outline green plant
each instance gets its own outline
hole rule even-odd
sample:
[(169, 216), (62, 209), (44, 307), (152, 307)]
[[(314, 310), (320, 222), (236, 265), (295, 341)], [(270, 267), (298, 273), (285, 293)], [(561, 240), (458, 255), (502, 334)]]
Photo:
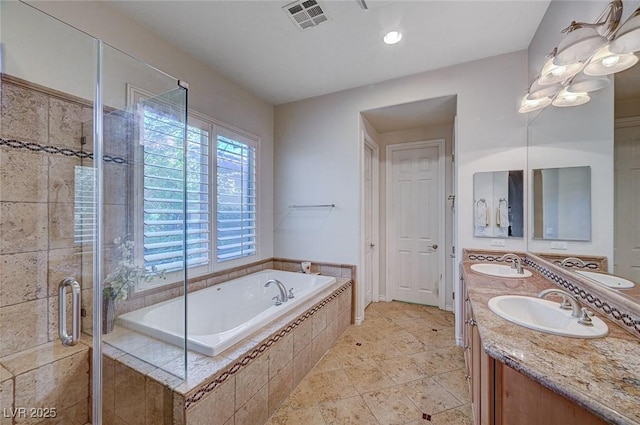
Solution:
[(155, 278), (166, 278), (164, 270), (159, 270), (154, 265), (150, 270), (136, 264), (134, 254), (135, 245), (133, 240), (126, 238), (116, 238), (114, 242), (116, 246), (116, 257), (119, 259), (113, 271), (108, 274), (104, 282), (103, 289), (103, 293), (104, 299), (110, 299), (114, 301), (126, 299), (130, 288), (141, 282), (148, 282)]

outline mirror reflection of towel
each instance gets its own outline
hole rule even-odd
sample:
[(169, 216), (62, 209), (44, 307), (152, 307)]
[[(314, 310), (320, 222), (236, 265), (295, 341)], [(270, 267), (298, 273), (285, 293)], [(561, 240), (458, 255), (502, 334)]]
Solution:
[(480, 201), (476, 203), (476, 212), (475, 223), (476, 227), (481, 227), (483, 228), (489, 226), (489, 214), (486, 203)]
[(496, 224), (501, 228), (508, 228), (509, 225), (508, 208), (506, 205), (502, 204), (498, 207), (497, 211)]

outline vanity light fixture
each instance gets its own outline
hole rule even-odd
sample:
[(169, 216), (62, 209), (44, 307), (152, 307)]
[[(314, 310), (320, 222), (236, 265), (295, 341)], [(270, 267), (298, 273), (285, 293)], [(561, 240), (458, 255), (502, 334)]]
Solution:
[(550, 59), (545, 62), (538, 79), (533, 82), (521, 103), (519, 112), (530, 112), (545, 107), (549, 104), (560, 107), (577, 106), (591, 101), (588, 93), (605, 88), (612, 82), (608, 76), (632, 67), (638, 63), (639, 59), (634, 52), (640, 52), (640, 7), (633, 13), (622, 26), (618, 27), (622, 16), (622, 0), (612, 0), (594, 23), (574, 22), (561, 32), (568, 33), (550, 55)]
[(582, 73), (577, 75), (566, 88), (567, 93), (588, 93), (600, 90), (610, 85), (611, 81), (610, 77), (606, 76), (601, 76), (593, 77), (595, 76), (584, 75), (587, 73)]
[(598, 19), (596, 23), (572, 22), (570, 26), (564, 29), (562, 33), (568, 33), (561, 41), (558, 47), (558, 52), (554, 59), (554, 64), (559, 65), (567, 65), (586, 60), (607, 44), (609, 36), (615, 31), (620, 21), (622, 14), (622, 4), (621, 0), (616, 0), (609, 3)]
[(560, 83), (569, 79), (581, 71), (584, 66), (581, 62), (570, 63), (566, 65), (556, 65), (554, 61), (557, 53), (557, 49), (553, 49), (555, 50), (550, 54), (550, 58), (542, 68), (540, 77), (538, 80), (538, 84), (545, 85)]
[(619, 29), (610, 46), (610, 50), (615, 53), (631, 53), (640, 51), (640, 9), (639, 7)]
[(576, 106), (584, 104), (590, 101), (590, 96), (586, 93), (570, 93), (567, 89), (563, 89), (551, 102), (553, 106), (560, 107), (565, 107)]
[(539, 84), (540, 78), (534, 81), (530, 87), (527, 96), (526, 94), (526, 99), (530, 100), (534, 100), (543, 98), (548, 97), (553, 97), (558, 94), (563, 87), (562, 84), (558, 83), (550, 85), (543, 85)]
[(396, 44), (402, 39), (402, 35), (403, 34), (398, 31), (390, 31), (384, 36), (383, 40), (386, 44), (391, 45)]
[[(591, 59), (584, 69), (584, 74), (592, 76), (598, 76), (609, 75), (623, 71), (635, 65), (638, 61), (638, 57), (632, 53), (614, 53), (610, 51), (610, 46), (607, 45), (600, 49)], [(637, 36), (640, 40), (640, 31)]]
[(533, 112), (533, 111), (541, 109), (551, 104), (552, 100), (550, 97), (545, 97), (538, 99), (529, 99), (526, 97), (522, 99), (519, 111), (521, 113)]

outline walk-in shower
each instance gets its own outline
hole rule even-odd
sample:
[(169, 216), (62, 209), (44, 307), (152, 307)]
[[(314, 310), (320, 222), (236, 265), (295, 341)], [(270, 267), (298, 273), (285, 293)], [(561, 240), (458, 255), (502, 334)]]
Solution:
[[(184, 293), (186, 281), (185, 263), (188, 175), (189, 150), (186, 141), (187, 85), (23, 3), (10, 1), (0, 2), (0, 80), (0, 406), (0, 424), (45, 423), (55, 417), (55, 423), (73, 424), (134, 423), (142, 401), (157, 389), (143, 380), (132, 379), (128, 365), (144, 363), (179, 380), (186, 377), (186, 349), (184, 344), (165, 344), (160, 340), (131, 342), (112, 330), (112, 320), (118, 313), (139, 308), (152, 301), (155, 288), (169, 285), (177, 294)], [(179, 314), (186, 316), (186, 298)], [(145, 409), (168, 409), (157, 405)]]

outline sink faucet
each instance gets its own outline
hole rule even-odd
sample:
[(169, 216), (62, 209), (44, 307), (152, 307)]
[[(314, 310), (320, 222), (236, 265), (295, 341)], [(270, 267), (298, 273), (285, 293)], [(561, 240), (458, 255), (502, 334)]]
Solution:
[(548, 295), (554, 293), (562, 296), (562, 301), (559, 308), (566, 309), (572, 309), (572, 317), (581, 318), (583, 314), (581, 306), (579, 301), (575, 297), (568, 293), (562, 290), (554, 288), (549, 288), (538, 293), (537, 296), (539, 298), (544, 298)]
[(518, 274), (524, 274), (524, 272), (521, 259), (518, 255), (510, 253), (506, 254), (505, 254), (501, 257), (498, 259), (503, 261), (508, 259), (512, 259), (511, 268), (516, 270)]
[(275, 279), (271, 279), (266, 282), (264, 286), (268, 288), (271, 283), (275, 283), (278, 287), (280, 291), (280, 298), (281, 302), (287, 302), (288, 300), (287, 291), (285, 286), (279, 280)]

